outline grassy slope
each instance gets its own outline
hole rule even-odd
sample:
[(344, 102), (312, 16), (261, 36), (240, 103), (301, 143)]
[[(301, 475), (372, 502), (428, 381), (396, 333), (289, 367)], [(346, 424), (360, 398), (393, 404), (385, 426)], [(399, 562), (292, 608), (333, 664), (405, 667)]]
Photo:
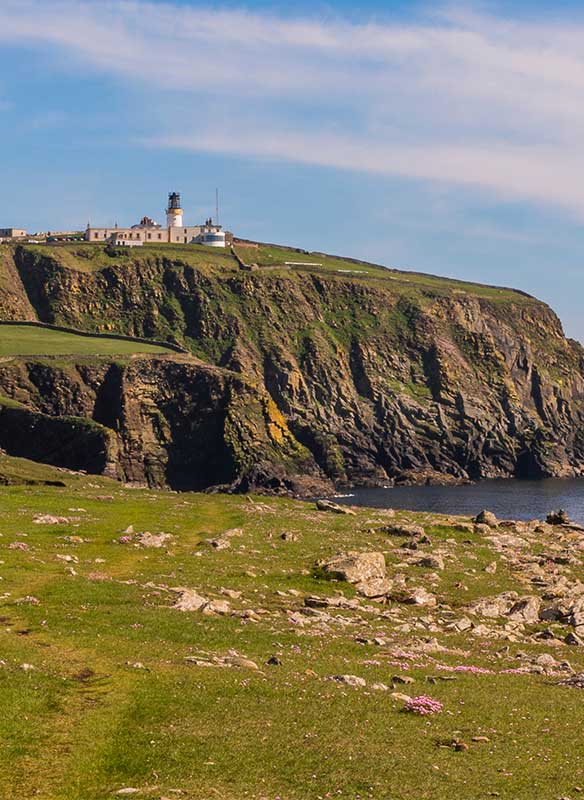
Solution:
[[(405, 294), (429, 293), (433, 296), (453, 294), (478, 296), (501, 302), (530, 303), (535, 300), (524, 293), (507, 288), (496, 287), (414, 272), (385, 268), (378, 265), (363, 263), (315, 252), (311, 253), (274, 245), (261, 244), (256, 247), (236, 246), (237, 251), (246, 263), (256, 263), (262, 266), (273, 266), (276, 271), (286, 262), (312, 262), (322, 265), (318, 268), (304, 267), (294, 268), (301, 272), (321, 272), (351, 281), (365, 279), (391, 282), (392, 288)], [(104, 245), (70, 244), (53, 246), (27, 245), (26, 249), (39, 257), (48, 256), (57, 260), (66, 268), (84, 271), (95, 271), (128, 260), (136, 263), (156, 257), (179, 261), (199, 269), (216, 268), (223, 270), (237, 270), (237, 263), (228, 250), (191, 245), (149, 244), (141, 248), (129, 250), (117, 247), (114, 258), (107, 254)]]
[(246, 262), (254, 262), (261, 266), (280, 265), (286, 262), (311, 262), (321, 265), (320, 268), (294, 267), (300, 271), (321, 271), (334, 274), (352, 280), (358, 280), (362, 278), (391, 281), (394, 288), (407, 294), (420, 291), (429, 292), (433, 295), (453, 294), (478, 296), (501, 302), (510, 301), (517, 303), (531, 303), (534, 299), (523, 293), (507, 288), (490, 286), (416, 272), (385, 268), (380, 266), (318, 253), (306, 253), (278, 246), (261, 244), (257, 247), (238, 246), (238, 251)]
[(159, 346), (130, 341), (118, 340), (114, 338), (78, 336), (74, 334), (23, 325), (0, 325), (0, 356), (25, 355), (125, 355), (139, 353), (173, 353), (169, 349)]
[[(388, 693), (345, 687), (325, 679), (341, 672), (391, 684), (398, 645), (410, 650), (424, 631), (405, 632), (389, 618), (344, 610), (325, 636), (289, 623), (284, 610), (301, 607), (301, 600), (281, 592), (352, 594), (348, 585), (319, 581), (308, 572), (315, 560), (344, 548), (387, 549), (396, 544), (380, 534), (363, 533), (383, 512), (360, 510), (356, 517), (335, 517), (298, 502), (240, 497), (168, 494), (122, 488), (113, 482), (46, 469), (46, 477), (66, 481), (66, 488), (13, 486), (0, 489), (1, 658), (6, 662), (0, 669), (0, 798), (33, 797), (43, 800), (104, 800), (126, 786), (138, 788), (137, 798), (185, 797), (233, 800), (283, 797), (289, 800), (337, 797), (407, 800), (472, 800), (494, 796), (510, 800), (572, 796), (575, 787), (584, 785), (581, 738), (584, 715), (577, 690), (559, 687), (551, 679), (533, 675), (456, 675), (456, 680), (426, 684), (427, 675), (441, 675), (435, 663), (485, 666), (497, 671), (518, 665), (517, 652), (550, 652), (582, 669), (584, 657), (575, 649), (545, 645), (517, 645), (438, 633), (449, 651), (405, 661), (416, 683), (405, 691), (430, 694), (444, 703), (445, 713), (428, 719), (403, 714)], [(478, 595), (521, 587), (479, 537), (444, 525), (428, 529), (435, 543), (454, 537), (456, 560), (441, 575), (438, 596), (456, 606)], [(190, 586), (217, 598), (221, 586), (244, 592), (232, 606), (266, 611), (258, 623), (169, 609), (173, 596), (162, 586)], [(195, 667), (183, 659), (194, 653), (226, 653), (231, 648), (257, 661), (262, 671)], [(142, 549), (114, 542), (131, 523), (137, 531), (164, 531), (176, 537), (168, 550)], [(236, 525), (245, 531), (226, 551), (214, 551), (203, 540)], [(0, 472), (24, 477), (28, 464), (0, 457)], [(37, 512), (68, 516), (69, 524), (34, 525)], [(357, 643), (356, 636), (384, 635), (389, 646)], [(440, 746), (459, 737), (471, 744), (466, 753)], [(485, 575), (481, 568), (495, 557), (500, 563), (496, 576)], [(400, 624), (425, 617), (424, 610), (405, 611)], [(297, 532), (299, 541), (284, 542), (280, 533)], [(488, 736), (488, 743), (471, 743), (474, 735)], [(282, 666), (264, 665), (276, 653)], [(10, 549), (14, 541), (24, 542), (28, 550)], [(395, 556), (387, 555), (391, 571), (395, 571)], [(28, 595), (40, 603), (18, 602)], [(421, 569), (417, 583), (428, 582)], [(468, 590), (456, 588), (462, 578)]]

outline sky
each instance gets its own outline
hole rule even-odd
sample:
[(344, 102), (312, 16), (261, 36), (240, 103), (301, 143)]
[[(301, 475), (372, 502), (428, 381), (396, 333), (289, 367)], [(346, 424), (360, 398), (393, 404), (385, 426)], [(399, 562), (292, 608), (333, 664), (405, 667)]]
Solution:
[(0, 227), (26, 227), (29, 231), (79, 229), (87, 225), (131, 225), (146, 214), (161, 222), (168, 191), (181, 191), (186, 221), (195, 225), (214, 212), (216, 187), (220, 189), (222, 223), (239, 236), (361, 258), (394, 267), (519, 288), (547, 301), (560, 316), (567, 334), (584, 342), (584, 7), (581, 0), (502, 0), (498, 2), (317, 2), (222, 2), (206, 4), (185, 0), (0, 0)]

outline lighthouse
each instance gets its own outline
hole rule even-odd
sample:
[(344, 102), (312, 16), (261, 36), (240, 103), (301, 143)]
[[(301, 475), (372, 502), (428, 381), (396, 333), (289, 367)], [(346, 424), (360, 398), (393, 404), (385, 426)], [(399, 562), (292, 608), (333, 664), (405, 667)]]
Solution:
[(180, 193), (174, 192), (169, 193), (168, 206), (166, 213), (167, 227), (172, 228), (183, 227), (183, 212), (181, 206), (181, 202)]

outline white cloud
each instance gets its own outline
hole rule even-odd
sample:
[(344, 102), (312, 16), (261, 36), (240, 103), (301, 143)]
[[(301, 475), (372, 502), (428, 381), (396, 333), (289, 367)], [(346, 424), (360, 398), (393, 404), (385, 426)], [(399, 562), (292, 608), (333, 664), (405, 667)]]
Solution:
[(153, 108), (159, 103), (171, 110), (172, 130), (160, 113), (158, 135), (145, 131), (144, 138), (157, 146), (268, 158), (479, 187), (502, 197), (555, 205), (584, 218), (584, 153), (580, 152), (584, 126), (584, 47), (584, 23), (565, 24), (507, 19), (452, 10), (407, 24), (352, 23), (339, 19), (292, 19), (234, 10), (195, 9), (135, 0), (1, 0), (0, 41), (53, 48), (75, 58), (75, 63), (110, 75), (146, 92)]

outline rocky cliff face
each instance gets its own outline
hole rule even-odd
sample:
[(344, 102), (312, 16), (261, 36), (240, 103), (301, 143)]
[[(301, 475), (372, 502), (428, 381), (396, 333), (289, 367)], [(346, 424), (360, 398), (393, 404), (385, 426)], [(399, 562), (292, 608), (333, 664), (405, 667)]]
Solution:
[(50, 416), (73, 415), (88, 418), (116, 435), (107, 464), (131, 478), (198, 488), (255, 474), (252, 483), (269, 482), (280, 462), (286, 475), (303, 473), (327, 478), (340, 485), (515, 476), (578, 475), (584, 472), (584, 351), (564, 337), (559, 320), (547, 306), (520, 293), (378, 270), (364, 277), (338, 271), (284, 271), (277, 268), (245, 273), (227, 256), (186, 256), (177, 251), (124, 255), (99, 251), (99, 263), (84, 263), (85, 251), (21, 247), (4, 253), (20, 305), (4, 301), (0, 308), (4, 317), (23, 318), (32, 311), (38, 319), (81, 328), (171, 339), (184, 343), (203, 363), (181, 357), (92, 366), (58, 367), (46, 359), (41, 363), (12, 362), (0, 368), (0, 393)]
[(0, 446), (13, 455), (24, 456), (55, 465), (105, 474), (125, 480), (181, 489), (202, 489), (217, 485), (259, 484), (275, 491), (305, 492), (322, 490), (325, 482), (310, 453), (295, 440), (270, 397), (228, 370), (201, 365), (193, 359), (170, 356), (115, 361), (71, 358), (34, 360), (6, 359), (0, 366), (0, 383), (5, 399), (0, 398)]

